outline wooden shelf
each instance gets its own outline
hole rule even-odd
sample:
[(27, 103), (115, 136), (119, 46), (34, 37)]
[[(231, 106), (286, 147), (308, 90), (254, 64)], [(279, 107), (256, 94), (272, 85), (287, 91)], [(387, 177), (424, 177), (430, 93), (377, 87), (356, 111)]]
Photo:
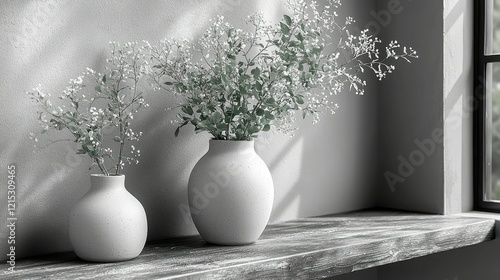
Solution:
[(141, 255), (134, 260), (116, 263), (90, 263), (81, 261), (72, 253), (55, 254), (41, 257), (23, 259), (16, 262), (16, 272), (7, 273), (7, 265), (3, 265), (0, 278), (5, 279), (38, 279), (42, 278), (61, 279), (85, 279), (89, 278), (116, 279), (136, 278), (141, 279), (248, 279), (269, 279), (288, 277), (295, 279), (309, 279), (333, 276), (382, 265), (410, 259), (488, 241), (494, 238), (494, 219), (420, 214), (378, 210), (370, 210), (320, 217), (299, 219), (283, 223), (269, 225), (264, 233), (255, 244), (244, 246), (216, 246), (208, 244), (198, 236), (175, 238), (148, 244)]

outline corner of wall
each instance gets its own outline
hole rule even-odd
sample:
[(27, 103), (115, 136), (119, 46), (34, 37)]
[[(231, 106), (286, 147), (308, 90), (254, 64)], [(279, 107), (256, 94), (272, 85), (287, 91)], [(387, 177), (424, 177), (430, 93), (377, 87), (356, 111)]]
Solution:
[(397, 14), (392, 14), (390, 19), (382, 30), (380, 37), (385, 41), (397, 40), (401, 45), (412, 46), (420, 56), (409, 65), (398, 63), (396, 71), (379, 85), (379, 168), (379, 206), (398, 209), (434, 213), (444, 213), (443, 136), (443, 31), (443, 2), (434, 0), (410, 1), (379, 0), (380, 15), (385, 14), (394, 3), (398, 2), (402, 7)]

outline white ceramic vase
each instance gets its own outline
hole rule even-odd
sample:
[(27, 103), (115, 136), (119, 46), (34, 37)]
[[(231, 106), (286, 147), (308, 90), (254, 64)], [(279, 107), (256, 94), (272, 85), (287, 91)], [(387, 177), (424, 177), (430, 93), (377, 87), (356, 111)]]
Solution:
[(147, 238), (147, 220), (145, 211), (141, 203), (125, 189), (125, 175), (109, 176), (97, 174), (91, 174), (91, 188), (76, 204), (71, 211), (69, 231), (71, 243), (77, 256), (84, 260), (98, 262), (112, 262), (128, 260), (137, 257), (143, 249)]
[(210, 140), (208, 151), (196, 164), (189, 178), (188, 197), (191, 214), (195, 225), (199, 233), (207, 242), (222, 245), (241, 245), (255, 242), (263, 232), (268, 222), (272, 208), (274, 196), (273, 181), (269, 170), (265, 163), (257, 154), (254, 149), (254, 141)]

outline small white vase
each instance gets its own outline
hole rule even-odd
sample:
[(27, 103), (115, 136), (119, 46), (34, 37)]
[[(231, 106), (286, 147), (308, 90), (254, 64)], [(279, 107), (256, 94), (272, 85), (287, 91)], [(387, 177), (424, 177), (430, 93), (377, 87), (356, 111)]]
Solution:
[(222, 245), (241, 245), (255, 242), (263, 232), (268, 222), (272, 208), (274, 196), (273, 182), (270, 171), (264, 162), (257, 154), (254, 149), (254, 141), (210, 140), (208, 151), (196, 164), (189, 178), (188, 191), (188, 198), (192, 218), (199, 233), (207, 242)]
[(91, 174), (91, 188), (75, 205), (71, 211), (69, 231), (71, 243), (77, 256), (84, 260), (98, 262), (112, 262), (128, 260), (137, 257), (143, 249), (147, 238), (147, 220), (145, 211), (141, 203), (125, 189), (125, 175), (109, 176), (97, 174)]

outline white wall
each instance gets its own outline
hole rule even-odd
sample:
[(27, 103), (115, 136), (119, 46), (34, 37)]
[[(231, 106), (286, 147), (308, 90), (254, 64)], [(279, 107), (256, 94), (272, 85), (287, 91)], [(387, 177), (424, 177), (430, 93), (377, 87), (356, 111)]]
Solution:
[[(69, 79), (78, 76), (88, 66), (101, 70), (108, 40), (124, 42), (145, 39), (154, 42), (164, 37), (198, 37), (207, 27), (208, 19), (222, 13), (236, 25), (243, 24), (244, 15), (261, 9), (269, 19), (276, 19), (284, 9), (280, 2), (266, 0), (252, 1), (233, 0), (143, 1), (90, 1), (50, 0), (44, 1), (0, 1), (0, 92), (2, 99), (0, 106), (0, 168), (5, 168), (0, 174), (0, 185), (5, 185), (8, 165), (17, 165), (18, 202), (17, 257), (46, 253), (71, 250), (68, 238), (68, 214), (72, 206), (89, 188), (89, 160), (75, 155), (71, 144), (56, 144), (34, 153), (28, 133), (38, 129), (34, 106), (23, 94), (39, 83), (46, 89), (55, 94), (63, 89)], [(346, 93), (336, 97), (341, 108), (335, 116), (325, 116), (320, 124), (312, 126), (307, 121), (294, 138), (270, 134), (256, 142), (256, 150), (270, 167), (275, 183), (275, 203), (271, 221), (360, 209), (375, 205), (377, 150), (377, 85), (371, 80), (364, 97)], [(185, 221), (179, 206), (186, 203), (186, 185), (190, 170), (207, 149), (209, 136), (205, 134), (196, 135), (189, 129), (183, 130), (178, 138), (173, 137), (174, 127), (168, 123), (175, 113), (165, 110), (171, 100), (162, 94), (154, 93), (147, 97), (151, 107), (136, 117), (136, 128), (146, 133), (138, 145), (142, 151), (141, 165), (126, 168), (127, 187), (143, 204), (147, 212), (149, 225), (149, 241), (180, 235), (197, 234), (190, 220)], [(344, 9), (356, 16), (360, 26), (371, 20), (370, 10), (376, 10), (376, 1), (350, 0), (344, 2)], [(0, 193), (0, 221), (6, 221), (6, 193)], [(5, 257), (7, 228), (0, 227), (0, 251)]]

